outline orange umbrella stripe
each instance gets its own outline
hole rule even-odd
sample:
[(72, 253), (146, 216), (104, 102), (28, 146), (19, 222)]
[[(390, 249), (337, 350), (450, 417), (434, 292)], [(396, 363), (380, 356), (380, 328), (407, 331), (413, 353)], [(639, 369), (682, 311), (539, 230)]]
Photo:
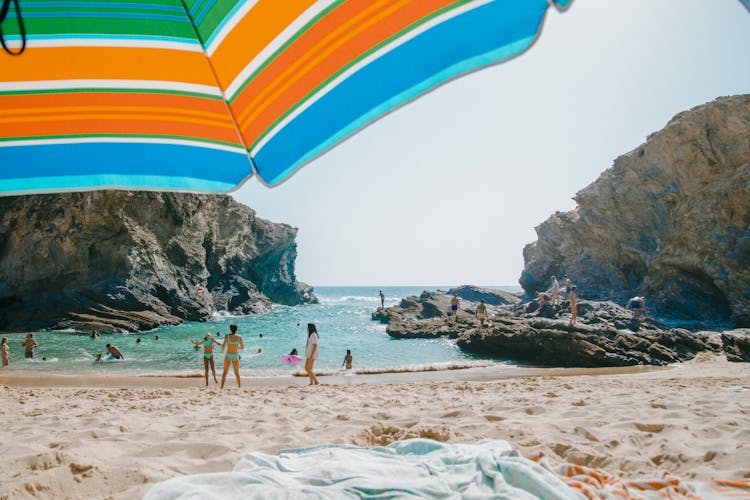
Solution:
[(131, 117), (127, 119), (111, 120), (103, 120), (99, 118), (87, 121), (71, 120), (67, 117), (54, 121), (37, 121), (21, 123), (0, 124), (0, 136), (7, 138), (16, 138), (75, 135), (157, 135), (183, 137), (187, 139), (199, 139), (238, 144), (237, 136), (234, 130), (229, 130), (225, 128), (187, 122), (181, 122), (166, 118), (145, 121)]
[(298, 0), (294, 2), (281, 2), (277, 0), (260, 0), (251, 10), (233, 29), (223, 41), (211, 57), (212, 64), (223, 87), (227, 87), (243, 69), (247, 63), (253, 59), (289, 25), (315, 3), (315, 0)]
[[(348, 26), (339, 32), (336, 27), (342, 25), (339, 15), (351, 19), (357, 17), (349, 13), (336, 11), (320, 22), (263, 71), (242, 93), (231, 106), (238, 119), (239, 125), (247, 144), (251, 144), (276, 120), (318, 86), (358, 56), (427, 15), (443, 6), (451, 4), (453, 0), (423, 0), (419, 2), (404, 0), (396, 3), (391, 2), (396, 9), (383, 12), (375, 19), (358, 18), (359, 24), (355, 27)], [(268, 97), (275, 96), (275, 100)]]
[(32, 81), (98, 79), (169, 81), (216, 86), (213, 74), (203, 53), (153, 48), (109, 47), (58, 47), (54, 48), (38, 48), (25, 52), (23, 57), (7, 58), (3, 65), (3, 78), (7, 81)]
[[(64, 106), (87, 106), (91, 105), (127, 107), (141, 106), (150, 108), (157, 106), (182, 110), (192, 110), (227, 115), (227, 103), (220, 100), (210, 99), (195, 96), (155, 93), (121, 92), (70, 92), (60, 91), (60, 93), (32, 93), (0, 96), (0, 115), (5, 111), (12, 110), (25, 111), (34, 108)], [(226, 121), (230, 121), (228, 115)]]
[[(197, 124), (229, 129), (233, 128), (225, 123), (212, 120), (207, 120), (174, 115), (169, 116), (164, 114), (153, 115), (133, 113), (111, 113), (104, 112), (100, 113), (82, 113), (78, 114), (64, 113), (57, 115), (46, 115), (43, 120), (49, 122), (54, 121), (93, 120), (97, 121), (127, 119), (127, 120), (162, 121), (167, 120), (185, 123)], [(9, 123), (13, 124), (40, 121), (40, 117), (26, 117), (0, 118), (0, 123)]]
[[(296, 49), (297, 55), (274, 79), (271, 84), (262, 89), (253, 99), (253, 106), (244, 110), (237, 119), (241, 127), (251, 121), (267, 107), (286, 90), (316, 67), (323, 61), (356, 37), (405, 5), (411, 0), (381, 0), (375, 2), (353, 15), (347, 16), (334, 26), (330, 31), (326, 30), (325, 35), (312, 46), (297, 45), (290, 53), (290, 57)], [(341, 16), (345, 12), (337, 12), (338, 15), (325, 20), (330, 23), (333, 18)]]
[(140, 113), (145, 115), (195, 117), (191, 119), (215, 123), (218, 126), (233, 128), (233, 124), (228, 120), (226, 115), (219, 113), (199, 111), (184, 109), (161, 107), (135, 106), (56, 106), (58, 107), (32, 108), (10, 112), (0, 111), (0, 121), (23, 121), (27, 118), (36, 120), (41, 118), (27, 115), (42, 115), (42, 119), (48, 118), (57, 115), (69, 116), (73, 117), (86, 114), (97, 114), (107, 117)]

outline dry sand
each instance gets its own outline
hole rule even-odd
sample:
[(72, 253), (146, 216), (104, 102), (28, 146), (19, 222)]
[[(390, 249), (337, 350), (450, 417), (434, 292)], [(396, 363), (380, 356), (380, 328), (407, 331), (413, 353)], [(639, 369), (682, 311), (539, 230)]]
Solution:
[(728, 389), (734, 386), (750, 385), (750, 364), (729, 363), (723, 358), (704, 355), (671, 369), (623, 374), (585, 375), (556, 370), (515, 378), (448, 382), (416, 377), (411, 382), (355, 384), (383, 379), (320, 379), (325, 385), (314, 387), (300, 386), (301, 379), (287, 380), (287, 386), (261, 384), (223, 391), (202, 388), (203, 379), (108, 379), (107, 387), (82, 388), (70, 386), (91, 383), (84, 379), (46, 378), (44, 388), (28, 377), (0, 375), (2, 402), (0, 410), (0, 498), (40, 497), (45, 498), (140, 498), (153, 483), (178, 475), (231, 470), (243, 451), (276, 452), (280, 449), (326, 443), (385, 444), (397, 439), (420, 436), (457, 442), (471, 442), (484, 438), (505, 439), (524, 452), (543, 450), (550, 458), (593, 466), (631, 478), (665, 469), (685, 479), (737, 479), (750, 477), (750, 391)]

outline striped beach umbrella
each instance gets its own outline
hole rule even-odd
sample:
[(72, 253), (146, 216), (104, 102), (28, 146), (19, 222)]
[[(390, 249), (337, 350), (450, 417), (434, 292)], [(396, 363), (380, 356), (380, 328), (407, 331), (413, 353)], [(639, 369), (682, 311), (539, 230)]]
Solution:
[(565, 9), (569, 0), (235, 0), (1, 0), (0, 37), (5, 52), (0, 52), (0, 192), (7, 194), (112, 188), (225, 192), (234, 189), (254, 173), (268, 185), (277, 184), (317, 156), (387, 112), (460, 75), (509, 58), (525, 50), (534, 41), (549, 5)]

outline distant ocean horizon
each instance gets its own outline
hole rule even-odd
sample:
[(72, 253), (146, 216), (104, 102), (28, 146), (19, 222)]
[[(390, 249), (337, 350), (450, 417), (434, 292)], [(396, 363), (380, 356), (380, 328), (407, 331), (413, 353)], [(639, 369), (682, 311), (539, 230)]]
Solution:
[[(246, 316), (235, 316), (224, 311), (217, 311), (210, 322), (188, 322), (144, 332), (104, 334), (98, 339), (91, 339), (89, 334), (72, 331), (55, 331), (33, 332), (40, 345), (33, 360), (25, 359), (21, 345), (26, 333), (7, 334), (12, 360), (8, 369), (46, 373), (79, 374), (185, 375), (203, 372), (202, 352), (194, 350), (188, 339), (200, 339), (208, 332), (226, 334), (231, 323), (237, 323), (246, 347), (241, 356), (240, 367), (244, 375), (262, 377), (289, 376), (302, 370), (301, 363), (286, 362), (281, 358), (295, 348), (304, 355), (307, 323), (315, 323), (320, 333), (320, 358), (316, 363), (316, 370), (326, 374), (343, 373), (342, 362), (348, 348), (354, 357), (353, 373), (374, 373), (454, 369), (458, 367), (484, 366), (507, 361), (465, 353), (459, 349), (453, 339), (392, 339), (385, 331), (385, 325), (371, 319), (371, 315), (380, 305), (378, 294), (381, 289), (386, 297), (385, 306), (397, 305), (403, 297), (418, 295), (425, 290), (447, 290), (453, 286), (316, 286), (313, 291), (321, 303), (295, 306), (273, 305), (269, 313)], [(125, 360), (100, 364), (93, 363), (97, 353), (105, 354), (107, 343), (115, 345), (125, 354)], [(488, 288), (512, 292), (523, 291), (519, 286), (484, 286)], [(223, 356), (218, 355), (216, 361), (217, 372), (222, 369)], [(135, 344), (139, 337), (142, 344)]]

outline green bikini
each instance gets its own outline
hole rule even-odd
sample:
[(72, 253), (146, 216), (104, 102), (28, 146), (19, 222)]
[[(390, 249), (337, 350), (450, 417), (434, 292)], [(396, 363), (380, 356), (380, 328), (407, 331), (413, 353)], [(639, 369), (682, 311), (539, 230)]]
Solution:
[[(239, 355), (239, 353), (227, 353), (224, 355), (230, 359), (230, 361), (234, 361)], [(239, 337), (234, 342), (228, 338), (227, 341), (227, 345), (239, 345), (240, 342)]]

